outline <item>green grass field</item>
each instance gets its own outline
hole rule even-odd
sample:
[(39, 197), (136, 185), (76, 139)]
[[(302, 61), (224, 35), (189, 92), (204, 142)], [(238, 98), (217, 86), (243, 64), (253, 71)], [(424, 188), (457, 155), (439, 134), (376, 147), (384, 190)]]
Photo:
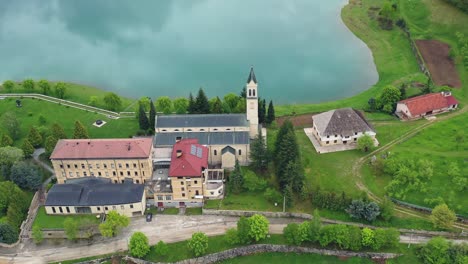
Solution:
[(375, 263), (368, 259), (354, 257), (350, 258), (341, 258), (334, 256), (326, 256), (315, 254), (309, 254), (287, 253), (263, 253), (249, 256), (240, 257), (224, 261), (219, 263), (228, 264), (232, 264), (243, 263), (247, 264), (268, 263), (272, 264), (295, 263), (306, 263), (329, 264), (341, 263), (346, 264), (370, 264)]
[[(132, 118), (110, 119), (102, 115), (48, 102), (35, 99), (22, 99), (22, 103), (23, 107), (20, 108), (16, 107), (15, 100), (11, 99), (0, 100), (0, 113), (11, 112), (15, 113), (21, 125), (21, 138), (15, 142), (15, 146), (21, 146), (22, 141), (28, 134), (31, 126), (41, 127), (38, 120), (41, 115), (45, 117), (47, 121), (44, 127), (49, 128), (54, 123), (59, 123), (64, 129), (69, 138), (73, 136), (74, 124), (77, 119), (87, 128), (90, 138), (127, 138), (135, 133), (138, 129), (138, 124), (137, 120)], [(104, 120), (108, 123), (99, 128), (92, 125), (98, 119)], [(0, 134), (5, 132), (3, 127), (0, 127)]]
[(47, 215), (45, 211), (44, 207), (40, 207), (36, 217), (34, 221), (33, 226), (38, 226), (41, 228), (62, 229), (63, 227), (63, 223), (65, 219), (70, 217), (76, 221), (77, 221), (78, 225), (84, 221), (92, 223), (99, 224), (99, 219), (97, 219), (95, 215), (72, 215), (68, 216), (54, 215)]

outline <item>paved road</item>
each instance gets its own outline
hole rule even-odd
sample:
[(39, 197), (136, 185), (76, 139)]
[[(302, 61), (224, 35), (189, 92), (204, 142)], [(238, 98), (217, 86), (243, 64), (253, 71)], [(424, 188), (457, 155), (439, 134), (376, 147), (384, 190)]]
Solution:
[[(205, 215), (201, 216), (155, 215), (152, 222), (149, 223), (143, 218), (132, 219), (130, 226), (125, 229), (118, 237), (111, 239), (101, 239), (92, 245), (87, 245), (85, 242), (81, 243), (72, 243), (65, 245), (45, 245), (37, 246), (32, 243), (24, 244), (17, 254), (7, 256), (4, 260), (6, 260), (10, 263), (40, 263), (60, 261), (80, 258), (117, 252), (126, 250), (128, 242), (132, 233), (139, 230), (148, 236), (150, 244), (155, 244), (160, 240), (169, 243), (181, 241), (189, 239), (194, 232), (200, 231), (205, 233), (210, 236), (224, 234), (227, 229), (235, 227), (238, 217), (229, 217)], [(270, 219), (270, 234), (281, 234), (283, 229), (287, 223), (294, 222), (299, 222), (302, 220), (286, 218), (276, 218)], [(402, 235), (399, 240), (403, 243), (409, 243), (413, 244), (426, 242), (430, 238), (419, 236)], [(463, 240), (455, 240), (456, 243), (461, 243)], [(0, 256), (0, 264), (3, 260)]]

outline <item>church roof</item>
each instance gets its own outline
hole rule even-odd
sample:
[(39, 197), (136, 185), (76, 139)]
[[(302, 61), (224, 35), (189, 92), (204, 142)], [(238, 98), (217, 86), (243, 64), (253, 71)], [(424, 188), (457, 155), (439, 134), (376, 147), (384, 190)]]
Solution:
[(156, 128), (174, 128), (197, 127), (245, 127), (249, 126), (246, 116), (246, 114), (186, 114), (184, 115), (160, 115), (156, 116), (155, 125)]
[(322, 136), (331, 135), (351, 136), (358, 132), (374, 132), (372, 127), (364, 118), (358, 111), (351, 108), (343, 108), (329, 111), (313, 116), (313, 121), (317, 129)]
[(179, 137), (182, 139), (189, 139), (187, 138), (197, 139), (199, 144), (204, 145), (232, 145), (241, 144), (245, 145), (250, 143), (250, 137), (248, 132), (238, 131), (240, 132), (186, 132), (164, 133), (156, 133), (154, 140), (154, 147), (169, 146), (173, 146), (176, 142), (176, 138)]
[(184, 139), (174, 144), (171, 158), (171, 162), (169, 172), (169, 177), (180, 177), (184, 176), (195, 177), (199, 177), (202, 175), (202, 171), (206, 168), (208, 168), (208, 148), (203, 146), (199, 144), (197, 139)]
[(247, 84), (251, 82), (252, 80), (256, 85), (257, 83), (257, 81), (254, 71), (252, 66), (247, 80)]

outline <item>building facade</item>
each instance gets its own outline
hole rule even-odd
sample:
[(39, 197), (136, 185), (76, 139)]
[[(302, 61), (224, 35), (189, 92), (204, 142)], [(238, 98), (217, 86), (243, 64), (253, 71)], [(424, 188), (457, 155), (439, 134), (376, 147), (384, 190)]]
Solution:
[(395, 113), (400, 119), (405, 119), (410, 120), (417, 119), (421, 118), (425, 116), (434, 115), (442, 113), (449, 111), (454, 110), (458, 107), (458, 101), (452, 96), (450, 92), (442, 92), (440, 93), (433, 93), (414, 97), (403, 100), (397, 103), (397, 107)]
[(152, 153), (153, 149), (151, 138), (136, 138), (134, 139), (63, 139), (58, 142), (50, 158), (59, 184), (65, 183), (67, 180), (88, 177), (100, 177), (108, 179), (113, 183), (123, 183), (126, 179), (130, 179), (137, 184), (144, 183), (151, 178), (153, 171)]

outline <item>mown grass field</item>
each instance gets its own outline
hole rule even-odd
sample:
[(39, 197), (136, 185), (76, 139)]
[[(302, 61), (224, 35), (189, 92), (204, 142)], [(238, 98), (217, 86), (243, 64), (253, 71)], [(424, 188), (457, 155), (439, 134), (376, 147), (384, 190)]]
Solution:
[[(49, 128), (54, 123), (60, 124), (64, 129), (68, 137), (71, 138), (73, 134), (75, 121), (78, 120), (87, 128), (90, 138), (126, 138), (134, 134), (138, 129), (138, 123), (136, 119), (132, 118), (110, 119), (102, 115), (57, 104), (30, 98), (21, 100), (23, 107), (17, 108), (14, 99), (8, 99), (0, 100), (0, 113), (12, 112), (15, 113), (20, 123), (21, 130), (20, 139), (15, 142), (15, 146), (21, 146), (23, 139), (28, 136), (29, 130), (32, 126)], [(104, 120), (108, 123), (99, 128), (92, 125), (98, 119)], [(46, 118), (46, 124), (42, 125), (38, 122), (41, 115)], [(5, 133), (3, 126), (0, 126), (0, 134)]]
[[(411, 159), (415, 160), (422, 159), (431, 160), (434, 164), (434, 170), (432, 178), (427, 183), (428, 189), (427, 193), (417, 191), (409, 192), (404, 200), (416, 204), (433, 208), (434, 204), (428, 203), (427, 199), (434, 199), (440, 197), (452, 208), (458, 213), (468, 215), (468, 194), (464, 191), (457, 191), (451, 183), (451, 180), (447, 174), (448, 167), (451, 162), (457, 163), (462, 175), (468, 175), (468, 140), (458, 144), (455, 139), (455, 135), (460, 132), (464, 132), (468, 131), (468, 113), (463, 114), (440, 122), (429, 127), (422, 131), (416, 136), (404, 142), (393, 147), (389, 151), (395, 156), (405, 159)], [(391, 177), (386, 175), (379, 176), (375, 176), (369, 165), (365, 165), (362, 171), (367, 186), (377, 195), (382, 196), (385, 194), (384, 187), (391, 181)]]
[(38, 211), (37, 215), (34, 221), (33, 226), (38, 226), (41, 228), (60, 229), (64, 228), (63, 224), (66, 218), (70, 218), (74, 219), (79, 225), (84, 222), (92, 223), (97, 225), (99, 223), (99, 219), (97, 219), (95, 215), (89, 215), (81, 214), (68, 216), (56, 215), (47, 215), (45, 211), (44, 207), (40, 207)]
[(315, 254), (308, 254), (286, 253), (263, 253), (249, 256), (234, 258), (235, 259), (226, 260), (219, 263), (226, 264), (232, 264), (243, 263), (247, 264), (268, 263), (272, 264), (295, 263), (306, 263), (329, 264), (341, 263), (346, 264), (370, 264), (375, 263), (368, 259), (354, 257), (350, 258), (341, 258), (334, 256), (326, 256)]

